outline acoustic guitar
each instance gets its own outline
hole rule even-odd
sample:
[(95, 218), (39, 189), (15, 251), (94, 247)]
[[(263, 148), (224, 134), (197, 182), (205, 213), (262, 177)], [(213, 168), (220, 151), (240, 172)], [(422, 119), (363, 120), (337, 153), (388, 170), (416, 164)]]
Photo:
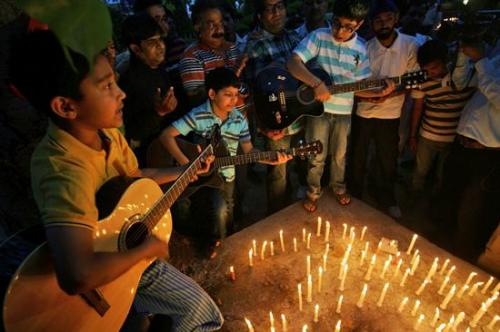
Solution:
[[(324, 111), (324, 107), (323, 103), (316, 100), (314, 90), (296, 79), (285, 68), (272, 66), (262, 70), (256, 77), (254, 97), (255, 107), (258, 120), (263, 128), (278, 130), (286, 128), (300, 118), (304, 116), (318, 116), (322, 115)], [(333, 84), (329, 75), (323, 70), (319, 68), (314, 68), (309, 70), (324, 82), (327, 86), (331, 94), (337, 94), (367, 90), (383, 87), (386, 79), (366, 80), (351, 83), (337, 84)], [(414, 88), (427, 80), (427, 75), (425, 71), (417, 71), (404, 74), (401, 76), (386, 78), (393, 81), (397, 86), (401, 86), (406, 89)]]
[[(58, 285), (48, 245), (45, 241), (35, 245), (28, 240), (41, 237), (33, 236), (14, 237), (0, 247), (0, 254), (14, 256), (7, 266), (7, 270), (16, 271), (7, 288), (3, 308), (3, 318), (5, 330), (11, 332), (48, 331), (52, 332), (83, 331), (118, 331), (124, 322), (134, 299), (139, 281), (143, 272), (155, 259), (144, 260), (110, 283), (84, 294), (76, 295), (68, 295)], [(153, 180), (144, 178), (138, 179), (116, 177), (107, 182), (96, 195), (97, 206), (99, 210), (99, 221), (95, 230), (94, 249), (100, 252), (110, 252), (125, 251), (138, 245), (152, 234), (168, 243), (170, 238), (172, 227), (171, 215), (169, 209), (189, 183), (192, 178), (202, 166), (205, 159), (214, 152), (212, 146), (208, 145), (188, 166), (165, 194)], [(17, 268), (12, 267), (15, 262), (21, 262)], [(2, 271), (2, 281), (5, 281), (5, 271)]]

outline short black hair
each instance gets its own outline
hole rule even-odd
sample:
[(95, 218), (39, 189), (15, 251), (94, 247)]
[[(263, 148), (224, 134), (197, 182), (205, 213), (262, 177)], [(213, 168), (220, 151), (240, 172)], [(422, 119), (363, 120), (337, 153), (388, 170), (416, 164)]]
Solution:
[(206, 12), (213, 9), (217, 9), (222, 12), (220, 7), (217, 1), (213, 0), (197, 0), (191, 8), (192, 14), (191, 13), (191, 18), (193, 25), (197, 24), (201, 19), (201, 16)]
[(229, 87), (240, 88), (241, 83), (233, 70), (224, 67), (220, 67), (213, 70), (208, 73), (205, 80), (205, 84), (207, 92), (212, 88), (216, 93), (222, 89)]
[[(262, 14), (264, 11), (266, 7), (266, 0), (254, 0), (254, 6), (256, 14)], [(287, 3), (286, 0), (283, 0), (283, 2), (285, 5), (285, 7)]]
[(446, 44), (442, 41), (435, 39), (433, 39), (426, 42), (418, 49), (417, 54), (417, 61), (421, 67), (430, 63), (436, 60), (439, 60), (446, 64), (448, 60), (448, 48)]
[(132, 44), (139, 45), (141, 41), (145, 40), (154, 36), (163, 34), (161, 28), (153, 17), (144, 12), (140, 12), (140, 13), (132, 15), (126, 18), (123, 23), (122, 32), (124, 41), (128, 47)]
[(370, 10), (370, 3), (366, 0), (335, 0), (333, 8), (333, 12), (335, 17), (344, 17), (359, 22), (365, 19), (368, 14)]
[(50, 104), (53, 98), (59, 96), (68, 97), (78, 101), (82, 99), (80, 85), (83, 79), (89, 74), (90, 68), (89, 63), (84, 56), (67, 48), (68, 54), (71, 58), (73, 67), (66, 57), (63, 47), (54, 33), (49, 30), (40, 30), (28, 34), (14, 45), (12, 61), (10, 68), (10, 76), (13, 84), (30, 103), (39, 111), (46, 113), (52, 119), (58, 121), (62, 119), (52, 111)]
[(135, 0), (133, 7), (134, 14), (135, 13), (139, 13), (144, 11), (149, 7), (157, 5), (162, 7), (165, 9), (164, 5), (162, 0)]

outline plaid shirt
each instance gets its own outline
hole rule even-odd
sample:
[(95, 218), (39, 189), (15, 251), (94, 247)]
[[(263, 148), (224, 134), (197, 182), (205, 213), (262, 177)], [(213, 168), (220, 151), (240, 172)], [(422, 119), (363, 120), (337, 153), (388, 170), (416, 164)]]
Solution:
[[(279, 35), (275, 35), (261, 28), (258, 28), (249, 34), (245, 53), (248, 55), (249, 59), (246, 68), (246, 76), (247, 82), (253, 82), (260, 71), (272, 63), (278, 64), (286, 66), (286, 62), (292, 54), (292, 52), (299, 43), (301, 39), (297, 32), (293, 30), (287, 30), (283, 33)], [(296, 133), (302, 129), (302, 121), (297, 121), (286, 129), (286, 134), (291, 135)]]

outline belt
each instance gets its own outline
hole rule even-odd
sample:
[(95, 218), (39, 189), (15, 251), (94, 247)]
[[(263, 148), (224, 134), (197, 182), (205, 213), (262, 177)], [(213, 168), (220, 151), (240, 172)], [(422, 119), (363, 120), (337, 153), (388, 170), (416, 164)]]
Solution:
[(475, 140), (461, 135), (457, 135), (457, 139), (460, 144), (465, 148), (478, 149), (492, 150), (496, 150), (500, 151), (500, 147), (488, 147)]

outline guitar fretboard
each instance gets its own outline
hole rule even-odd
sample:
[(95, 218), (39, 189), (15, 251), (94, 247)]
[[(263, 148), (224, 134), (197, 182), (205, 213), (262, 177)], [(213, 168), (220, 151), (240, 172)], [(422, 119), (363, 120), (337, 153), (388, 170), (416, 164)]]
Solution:
[[(368, 90), (385, 86), (385, 79), (380, 79), (378, 80), (366, 80), (357, 82), (341, 84), (330, 86), (329, 89), (332, 94), (346, 93), (348, 92)], [(393, 82), (397, 85), (401, 84), (401, 77), (392, 77), (387, 79), (394, 81)]]
[[(234, 156), (217, 157), (214, 162), (215, 167), (218, 168), (233, 165), (241, 165), (260, 161), (265, 160), (277, 160), (277, 151), (266, 151), (264, 152), (253, 152), (245, 154)], [(284, 151), (285, 153), (290, 155), (295, 156), (295, 149), (289, 149)]]

